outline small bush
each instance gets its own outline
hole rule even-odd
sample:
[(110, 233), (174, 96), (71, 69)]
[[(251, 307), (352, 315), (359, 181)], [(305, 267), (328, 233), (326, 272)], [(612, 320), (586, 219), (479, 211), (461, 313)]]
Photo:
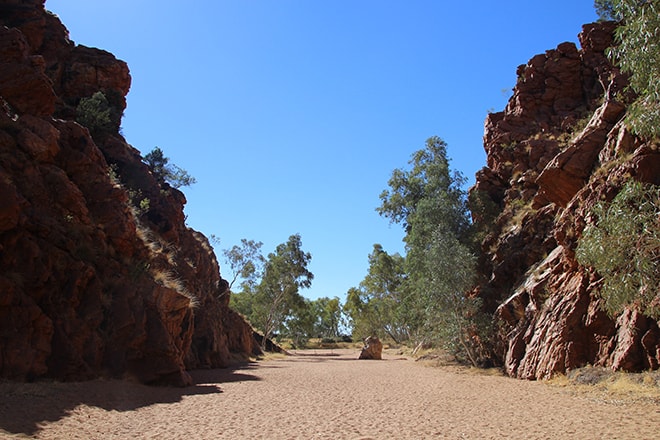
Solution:
[(94, 94), (90, 97), (82, 98), (76, 110), (76, 121), (89, 129), (90, 133), (95, 140), (102, 136), (118, 131), (122, 116), (121, 110), (111, 104), (104, 93), (100, 91)]
[(156, 147), (144, 157), (145, 162), (149, 167), (153, 175), (161, 182), (165, 182), (177, 189), (181, 187), (190, 186), (196, 182), (196, 179), (190, 175), (187, 171), (175, 165), (169, 163), (169, 158), (164, 156), (163, 152), (160, 148)]

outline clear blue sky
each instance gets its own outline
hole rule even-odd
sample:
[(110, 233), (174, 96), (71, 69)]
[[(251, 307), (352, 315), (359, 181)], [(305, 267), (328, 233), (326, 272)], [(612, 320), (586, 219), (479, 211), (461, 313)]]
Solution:
[(60, 16), (76, 43), (108, 50), (129, 64), (133, 80), (122, 125), (126, 140), (145, 154), (158, 145), (172, 161), (198, 179), (196, 185), (186, 189), (188, 225), (208, 235), (214, 234), (222, 240), (216, 251), (230, 247), (245, 238), (263, 241), (266, 254), (295, 233), (301, 233), (303, 249), (313, 255), (310, 270), (316, 275), (311, 288), (300, 292), (309, 298), (340, 296), (363, 279), (373, 243), (381, 243), (389, 253), (403, 252), (402, 230), (374, 212), (393, 169), (405, 167), (412, 152), (424, 147), (425, 139), (436, 134), (446, 140), (453, 167), (474, 183), (474, 173), (486, 164), (482, 141), (484, 119), (488, 111), (502, 111), (516, 80), (516, 66), (564, 41), (576, 41), (582, 25), (596, 20), (592, 0), (517, 1), (365, 0), (202, 0), (198, 1), (146, 0), (48, 0), (45, 7)]

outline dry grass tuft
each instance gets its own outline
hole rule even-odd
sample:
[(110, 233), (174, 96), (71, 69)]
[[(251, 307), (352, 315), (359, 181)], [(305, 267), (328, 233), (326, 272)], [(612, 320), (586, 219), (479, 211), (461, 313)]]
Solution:
[(432, 349), (421, 349), (416, 354), (415, 361), (420, 363), (425, 366), (432, 367), (436, 367), (459, 366), (459, 364), (454, 356), (451, 355), (444, 350)]
[(165, 287), (176, 291), (180, 295), (188, 298), (190, 302), (189, 305), (190, 308), (197, 308), (199, 305), (199, 299), (194, 294), (189, 291), (182, 280), (176, 277), (169, 271), (158, 269), (152, 269), (151, 273), (155, 282)]
[(500, 368), (477, 368), (472, 366), (467, 369), (467, 373), (469, 374), (481, 376), (500, 377), (504, 377), (505, 375), (504, 371)]
[(280, 360), (285, 359), (289, 356), (285, 353), (265, 352), (265, 353), (255, 358), (255, 360), (260, 361), (265, 361)]
[(164, 257), (171, 267), (176, 267), (176, 248), (170, 243), (166, 243), (159, 239), (153, 231), (146, 227), (138, 220), (138, 216), (134, 213), (136, 225), (136, 232), (138, 237), (149, 251), (149, 258), (154, 264), (149, 264), (151, 276), (155, 282), (167, 288), (174, 290), (179, 294), (189, 299), (189, 308), (196, 308), (200, 305), (199, 300), (186, 286), (183, 281), (175, 276), (171, 271), (160, 268), (153, 267), (158, 260)]
[(176, 266), (176, 262), (177, 248), (171, 243), (165, 242), (158, 238), (154, 232), (140, 223), (136, 218), (136, 232), (138, 237), (149, 251), (151, 259), (155, 259), (162, 255), (167, 259), (168, 263), (172, 266)]
[(589, 366), (571, 371), (566, 375), (558, 375), (547, 381), (548, 385), (564, 388), (573, 394), (613, 403), (621, 404), (635, 402), (643, 402), (660, 403), (660, 371), (651, 371), (640, 373), (615, 372), (607, 368)]

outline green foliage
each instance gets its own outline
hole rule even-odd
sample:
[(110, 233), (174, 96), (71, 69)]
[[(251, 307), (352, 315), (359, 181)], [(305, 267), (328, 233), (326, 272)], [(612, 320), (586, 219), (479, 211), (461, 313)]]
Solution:
[(342, 307), (338, 297), (331, 298), (323, 297), (310, 302), (312, 313), (315, 319), (314, 321), (313, 336), (321, 338), (335, 338), (339, 337), (339, 328), (342, 321)]
[(616, 31), (616, 37), (618, 45), (610, 49), (609, 53), (614, 63), (620, 66), (623, 71), (630, 74), (630, 87), (637, 95), (637, 99), (629, 108), (626, 120), (636, 134), (644, 136), (660, 136), (660, 76), (657, 69), (660, 64), (660, 0), (611, 0), (609, 1), (596, 1), (595, 5), (599, 14), (604, 17), (616, 18), (622, 21)]
[(145, 197), (141, 189), (137, 189), (126, 187), (127, 195), (128, 193), (130, 203), (134, 210), (134, 213), (138, 216), (145, 214), (151, 209), (151, 202), (149, 198)]
[(374, 308), (370, 307), (368, 299), (363, 296), (359, 288), (351, 287), (347, 293), (346, 301), (344, 305), (343, 310), (347, 317), (354, 338), (362, 339), (368, 335), (372, 335), (381, 336), (380, 327), (374, 318), (375, 312)]
[(369, 266), (368, 273), (358, 288), (349, 289), (344, 310), (352, 327), (354, 336), (361, 339), (373, 335), (381, 337), (386, 335), (392, 338), (397, 343), (405, 341), (409, 338), (409, 332), (405, 317), (405, 304), (403, 300), (402, 284), (405, 279), (404, 260), (399, 254), (389, 255), (380, 244), (375, 244), (372, 252), (369, 256)]
[(226, 261), (228, 264), (232, 274), (232, 278), (229, 284), (230, 290), (238, 279), (242, 279), (241, 285), (243, 290), (247, 290), (256, 284), (256, 280), (260, 278), (265, 263), (265, 259), (261, 253), (262, 242), (256, 242), (253, 240), (241, 239), (241, 246), (235, 245), (230, 249), (226, 249), (222, 251)]
[(242, 238), (241, 244), (222, 251), (233, 275), (230, 287), (240, 280), (240, 291), (231, 293), (230, 306), (243, 315), (259, 330), (269, 337), (277, 333), (279, 337), (290, 338), (296, 347), (303, 347), (310, 338), (337, 338), (340, 334), (340, 327), (343, 322), (343, 309), (339, 299), (324, 297), (313, 300), (306, 299), (299, 294), (299, 290), (310, 286), (314, 275), (306, 268), (311, 260), (311, 255), (303, 251), (300, 234), (289, 236), (288, 242), (279, 245), (274, 252), (264, 258), (261, 253), (262, 243)]
[(309, 339), (313, 337), (315, 324), (317, 317), (311, 301), (304, 298), (299, 298), (292, 310), (290, 314), (286, 319), (280, 331), (282, 337), (291, 339), (295, 348), (301, 348), (306, 345)]
[(146, 213), (147, 212), (150, 210), (150, 199), (148, 198), (144, 198), (140, 200), (139, 204), (139, 208), (140, 212)]
[(466, 180), (459, 172), (451, 173), (446, 149), (447, 145), (441, 138), (433, 136), (426, 141), (426, 148), (415, 152), (409, 162), (411, 170), (395, 169), (388, 183), (391, 189), (381, 192), (381, 206), (376, 210), (380, 215), (389, 218), (391, 222), (400, 223), (409, 235), (414, 225), (416, 229), (415, 234), (428, 236), (434, 229), (432, 218), (443, 217), (457, 232), (462, 233), (468, 228), (467, 206), (464, 202), (465, 196), (462, 186)]
[(153, 175), (162, 183), (166, 183), (177, 189), (181, 187), (190, 186), (196, 182), (195, 178), (189, 175), (187, 171), (173, 164), (169, 164), (169, 158), (165, 157), (163, 151), (158, 147), (156, 147), (144, 157), (145, 162), (149, 167)]
[(613, 316), (628, 307), (636, 309), (646, 315), (656, 319), (660, 318), (660, 271), (658, 267), (660, 260), (660, 187), (653, 185), (646, 185), (630, 180), (610, 203), (599, 203), (593, 209), (595, 223), (587, 227), (579, 241), (576, 253), (579, 264), (593, 267), (603, 278), (600, 294), (604, 301), (604, 309)]
[(112, 105), (104, 93), (99, 90), (90, 97), (81, 99), (76, 110), (76, 121), (82, 125), (88, 128), (93, 138), (97, 140), (103, 136), (118, 131), (122, 117), (122, 113), (117, 106)]
[(594, 5), (600, 21), (618, 20), (617, 15), (615, 11), (614, 5), (614, 1), (610, 0), (595, 0)]
[(339, 336), (339, 325), (342, 318), (339, 298), (331, 298), (323, 297), (315, 300), (303, 299), (294, 302), (291, 312), (280, 329), (280, 335), (285, 338), (290, 338), (296, 347), (304, 347), (307, 342), (312, 338), (319, 338), (332, 339)]
[(481, 299), (465, 294), (475, 285), (476, 271), (476, 257), (466, 245), (462, 244), (455, 235), (439, 228), (435, 233), (427, 251), (428, 268), (425, 276), (416, 279), (418, 295), (418, 306), (424, 310), (429, 318), (422, 321), (423, 333), (430, 341), (439, 343), (450, 352), (467, 360), (475, 366), (481, 363), (479, 352), (479, 340), (490, 333), (490, 319), (481, 312)]
[[(417, 342), (435, 342), (452, 350), (456, 355), (465, 357), (476, 366), (480, 361), (477, 348), (484, 325), (489, 320), (481, 315), (478, 301), (465, 295), (475, 282), (476, 269), (475, 258), (472, 251), (474, 233), (470, 221), (466, 194), (462, 188), (466, 179), (458, 172), (451, 172), (445, 142), (436, 136), (427, 140), (425, 149), (415, 152), (410, 162), (411, 170), (395, 170), (389, 182), (390, 189), (381, 194), (382, 205), (377, 209), (380, 214), (404, 226), (407, 252), (404, 266), (405, 276), (400, 287), (403, 318), (410, 334), (414, 336)], [(349, 299), (359, 306), (359, 292), (349, 292)]]
[(238, 292), (232, 292), (230, 298), (230, 302), (229, 304), (232, 309), (238, 312), (248, 319), (248, 321), (252, 322), (252, 313), (253, 308), (254, 292), (248, 289)]
[(299, 295), (299, 289), (311, 286), (313, 275), (307, 268), (312, 256), (302, 250), (302, 244), (300, 235), (296, 234), (289, 237), (288, 241), (277, 246), (275, 252), (268, 255), (260, 283), (255, 288), (252, 302), (251, 323), (264, 333), (265, 339), (271, 337), (275, 331), (281, 327), (294, 308), (298, 306), (304, 299)]
[(469, 192), (468, 205), (471, 213), (473, 225), (473, 238), (474, 247), (477, 248), (490, 231), (502, 210), (485, 191), (477, 190)]

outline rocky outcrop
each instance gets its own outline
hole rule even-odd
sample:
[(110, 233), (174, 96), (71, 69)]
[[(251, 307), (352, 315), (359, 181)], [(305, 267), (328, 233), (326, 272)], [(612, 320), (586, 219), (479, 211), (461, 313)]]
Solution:
[(612, 318), (602, 311), (597, 293), (600, 285), (597, 275), (577, 263), (575, 255), (578, 240), (591, 218), (590, 210), (599, 200), (611, 200), (625, 181), (631, 178), (660, 185), (660, 154), (658, 143), (633, 136), (622, 122), (626, 109), (626, 77), (608, 62), (603, 50), (613, 44), (613, 22), (585, 25), (580, 36), (581, 50), (566, 42), (518, 67), (518, 82), (505, 111), (487, 116), (484, 141), (488, 166), (479, 172), (470, 195), (490, 201), (497, 215), (491, 215), (493, 226), (483, 243), (483, 257), (480, 264), (484, 277), (475, 293), (483, 299), (487, 311), (494, 314), (499, 332), (494, 356), (511, 376), (530, 379), (547, 377), (589, 364), (627, 370), (657, 369), (660, 358), (660, 332), (657, 322), (630, 310)]
[(92, 137), (88, 129), (75, 122), (76, 108), (82, 99), (102, 91), (118, 113), (123, 112), (131, 81), (127, 65), (107, 52), (74, 44), (57, 17), (44, 10), (43, 0), (5, 1), (0, 7), (0, 222), (0, 377), (21, 380), (48, 377), (63, 380), (78, 380), (104, 376), (133, 377), (145, 383), (190, 384), (189, 368), (225, 366), (233, 358), (259, 352), (251, 327), (228, 307), (227, 283), (220, 278), (218, 264), (206, 238), (185, 225), (183, 193), (156, 178), (133, 147), (114, 129)]

